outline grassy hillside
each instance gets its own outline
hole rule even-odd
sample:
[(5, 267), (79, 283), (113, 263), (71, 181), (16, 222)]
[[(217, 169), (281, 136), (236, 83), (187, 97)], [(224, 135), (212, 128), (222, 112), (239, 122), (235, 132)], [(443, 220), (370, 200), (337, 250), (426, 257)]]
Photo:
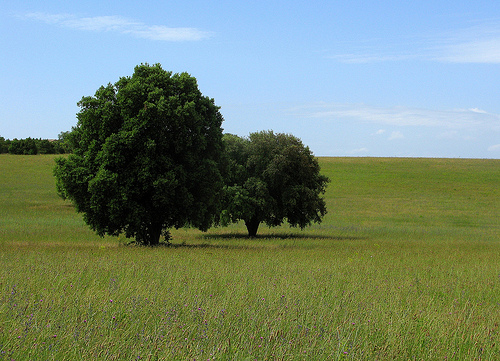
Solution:
[(446, 236), (461, 238), (466, 233), (473, 234), (475, 239), (493, 240), (498, 238), (498, 231), (500, 211), (500, 160), (439, 159), (361, 158), (323, 158), (321, 162), (323, 171), (329, 175), (333, 181), (328, 191), (330, 215), (326, 223), (332, 226), (341, 226), (367, 230), (369, 237), (382, 236), (387, 233), (392, 240), (399, 233), (408, 235), (435, 236), (439, 239)]
[[(497, 239), (500, 214), (500, 160), (455, 159), (345, 158), (320, 158), (321, 170), (332, 179), (326, 194), (328, 213), (323, 223), (301, 231), (287, 226), (269, 229), (263, 227), (259, 233), (263, 236), (284, 236), (288, 235), (342, 237), (368, 237), (372, 239), (398, 238), (410, 235), (442, 238), (465, 237), (466, 233), (482, 240)], [(0, 223), (0, 242), (36, 243), (45, 242), (95, 244), (104, 242), (110, 246), (117, 244), (115, 237), (102, 239), (94, 235), (83, 222), (81, 216), (75, 213), (69, 202), (62, 201), (55, 192), (55, 181), (52, 174), (54, 156), (14, 156), (5, 154), (0, 156)], [(217, 239), (217, 235), (235, 234), (245, 235), (244, 227), (237, 225), (229, 228), (211, 229), (207, 237), (195, 230), (174, 231), (174, 242), (207, 242)]]
[(500, 299), (500, 160), (361, 158), (320, 158), (323, 172), (333, 180), (326, 195), (329, 212), (323, 223), (301, 231), (286, 226), (270, 229), (261, 227), (259, 239), (247, 240), (243, 224), (204, 232), (188, 229), (173, 231), (175, 247), (154, 249), (126, 247), (117, 238), (99, 238), (92, 233), (71, 206), (57, 197), (52, 172), (54, 156), (22, 156), (0, 155), (0, 359), (85, 359), (209, 359), (222, 360), (287, 359), (497, 359), (500, 355), (499, 333)]

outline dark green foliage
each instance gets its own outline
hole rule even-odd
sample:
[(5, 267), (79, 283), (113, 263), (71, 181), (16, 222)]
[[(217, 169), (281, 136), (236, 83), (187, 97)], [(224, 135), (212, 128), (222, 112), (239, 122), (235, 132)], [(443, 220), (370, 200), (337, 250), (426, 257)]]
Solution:
[(7, 140), (3, 137), (0, 136), (0, 154), (7, 153), (8, 153), (8, 149), (10, 144), (10, 140), (7, 139)]
[(32, 138), (20, 139), (14, 138), (10, 143), (8, 150), (10, 154), (27, 155), (34, 155), (38, 154), (37, 140)]
[(73, 149), (73, 147), (72, 138), (74, 134), (73, 131), (65, 131), (67, 132), (62, 132), (58, 135), (58, 139), (54, 142), (55, 154), (63, 154), (72, 153)]
[(325, 201), (321, 196), (325, 191), (329, 179), (321, 174), (319, 165), (309, 148), (304, 146), (300, 139), (288, 134), (276, 134), (271, 131), (264, 131), (250, 134), (249, 138), (242, 138), (228, 134), (224, 136), (227, 157), (226, 162), (227, 173), (226, 177), (225, 198), (224, 210), (221, 215), (221, 223), (226, 224), (240, 220), (244, 221), (250, 236), (256, 236), (259, 225), (263, 222), (270, 226), (279, 226), (285, 221), (292, 226), (303, 228), (314, 222), (321, 222), (322, 218), (326, 213)]
[(55, 146), (54, 142), (52, 142), (47, 139), (41, 139), (36, 142), (36, 144), (37, 150), (39, 154), (54, 154), (56, 153)]
[(0, 137), (0, 153), (8, 153), (16, 155), (25, 155), (48, 154), (63, 154), (71, 152), (71, 148), (68, 142), (60, 138), (58, 140), (38, 139), (33, 138), (19, 139), (15, 138), (11, 140)]
[(78, 211), (83, 213), (86, 223), (100, 235), (116, 235), (123, 233), (128, 237), (134, 237), (139, 244), (156, 245), (161, 235), (167, 233), (169, 228), (190, 225), (205, 231), (217, 220), (223, 182), (219, 166), (223, 152), (221, 123), (223, 119), (213, 100), (201, 95), (195, 78), (186, 73), (176, 74), (163, 70), (160, 65), (147, 65), (136, 66), (133, 77), (123, 77), (114, 85), (99, 88), (93, 97), (84, 97), (79, 103), (78, 124), (73, 130), (70, 138), (74, 154), (66, 158), (58, 158), (55, 172), (58, 190), (61, 195), (73, 201)]

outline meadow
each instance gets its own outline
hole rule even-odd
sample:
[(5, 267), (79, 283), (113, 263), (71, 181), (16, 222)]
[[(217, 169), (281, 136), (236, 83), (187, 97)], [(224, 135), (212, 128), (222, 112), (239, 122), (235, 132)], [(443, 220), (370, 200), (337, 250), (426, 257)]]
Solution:
[(173, 246), (152, 248), (127, 246), (125, 238), (99, 237), (91, 232), (71, 205), (57, 197), (52, 171), (54, 155), (22, 156), (0, 155), (0, 360), (428, 360), (500, 360), (500, 160), (389, 158), (319, 158), (323, 173), (332, 179), (325, 195), (329, 212), (322, 223), (302, 230), (288, 227), (260, 228), (258, 238), (246, 239), (244, 224), (202, 232), (192, 229), (172, 230)]

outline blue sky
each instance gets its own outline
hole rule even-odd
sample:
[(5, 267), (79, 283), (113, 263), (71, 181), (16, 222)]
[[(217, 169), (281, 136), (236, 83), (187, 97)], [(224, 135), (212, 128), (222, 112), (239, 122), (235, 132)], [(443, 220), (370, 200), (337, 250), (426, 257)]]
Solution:
[(220, 1), (90, 1), (80, 2), (51, 0), (35, 1), (3, 0), (0, 9), (0, 77), (0, 135), (6, 138), (54, 138), (76, 124), (77, 102), (84, 96), (93, 95), (100, 86), (132, 74), (135, 66), (142, 63), (161, 63), (164, 69), (176, 72), (187, 72), (196, 77), (202, 93), (214, 99), (225, 119), (223, 126), (226, 132), (244, 136), (251, 132), (270, 129), (297, 135), (317, 156), (378, 156), (500, 158), (500, 2), (494, 1), (290, 1), (257, 0), (250, 2)]

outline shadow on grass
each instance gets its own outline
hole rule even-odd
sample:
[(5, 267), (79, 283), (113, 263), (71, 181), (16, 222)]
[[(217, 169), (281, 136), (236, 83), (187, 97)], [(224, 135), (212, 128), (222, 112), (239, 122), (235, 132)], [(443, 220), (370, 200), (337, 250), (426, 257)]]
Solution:
[[(280, 240), (322, 240), (345, 241), (354, 241), (368, 239), (365, 237), (343, 236), (311, 235), (311, 234), (285, 233), (275, 233), (258, 235), (254, 237), (250, 237), (245, 233), (212, 233), (210, 234), (203, 234), (196, 236), (196, 239), (200, 239), (208, 241), (223, 241), (234, 240), (238, 242), (230, 244), (194, 243), (186, 243), (185, 241), (181, 243), (171, 243), (161, 242), (156, 247), (176, 248), (209, 249), (263, 249), (273, 245), (265, 241)], [(277, 247), (282, 247), (286, 248), (291, 246), (284, 244)], [(307, 248), (319, 246), (313, 243)], [(302, 247), (294, 245), (290, 247)], [(252, 242), (254, 241), (263, 241), (261, 242)], [(141, 247), (141, 245), (134, 245)]]
[(233, 244), (229, 245), (229, 244), (224, 245), (203, 243), (197, 244), (190, 244), (184, 243), (178, 244), (172, 243), (168, 245), (166, 244), (160, 245), (160, 247), (178, 248), (207, 249), (239, 249), (243, 250), (252, 249), (259, 249), (266, 248), (263, 246), (255, 246), (239, 244)]
[[(232, 244), (215, 244), (209, 243), (189, 244), (184, 242), (180, 244), (173, 243), (165, 246), (176, 248), (202, 248), (225, 249), (253, 249), (266, 248), (271, 245), (265, 241), (280, 240), (322, 240), (345, 241), (351, 241), (367, 239), (363, 237), (343, 236), (333, 236), (289, 233), (265, 234), (250, 237), (245, 233), (212, 233), (200, 235), (196, 238), (208, 241), (218, 241), (216, 240), (227, 241), (232, 240), (237, 241)], [(312, 248), (317, 245), (311, 244)], [(286, 243), (283, 247), (287, 247)]]
[(350, 240), (362, 240), (367, 238), (365, 237), (343, 236), (334, 236), (322, 235), (295, 233), (278, 233), (266, 234), (258, 235), (254, 237), (250, 237), (245, 233), (226, 233), (218, 234), (213, 233), (209, 234), (204, 234), (200, 236), (207, 240), (214, 239), (232, 239), (255, 240), (267, 240), (278, 239), (282, 240), (293, 239), (298, 239), (329, 240), (335, 240), (339, 241)]

